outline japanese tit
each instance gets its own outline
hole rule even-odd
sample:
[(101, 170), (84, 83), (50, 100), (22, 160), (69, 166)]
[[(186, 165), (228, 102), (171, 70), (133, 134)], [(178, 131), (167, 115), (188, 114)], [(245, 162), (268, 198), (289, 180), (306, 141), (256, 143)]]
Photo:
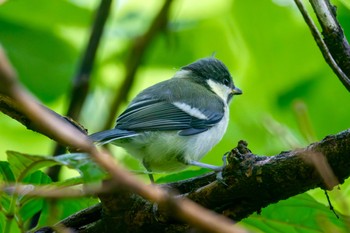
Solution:
[(90, 135), (90, 139), (99, 144), (111, 143), (125, 149), (131, 155), (140, 160), (148, 172), (151, 180), (153, 182), (152, 172), (171, 172), (183, 169), (190, 165), (211, 169), (219, 172), (223, 168), (199, 162), (199, 160), (221, 140), (226, 130), (229, 119), (229, 104), (233, 96), (242, 94), (241, 90), (234, 85), (232, 78), (226, 66), (218, 59), (212, 57), (202, 59), (183, 67), (170, 79), (154, 85), (144, 90), (135, 97), (126, 109), (117, 119), (115, 128)]

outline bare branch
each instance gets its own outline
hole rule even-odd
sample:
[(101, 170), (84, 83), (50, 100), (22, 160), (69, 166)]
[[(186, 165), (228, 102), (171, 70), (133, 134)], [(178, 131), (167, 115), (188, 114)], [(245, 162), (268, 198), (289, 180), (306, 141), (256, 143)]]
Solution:
[(335, 60), (339, 66), (347, 76), (349, 82), (350, 72), (350, 46), (345, 36), (342, 28), (336, 18), (336, 7), (332, 6), (328, 0), (309, 0), (315, 12), (319, 22), (322, 28), (322, 33), (324, 37), (324, 40), (330, 52)]
[(301, 0), (294, 0), (299, 9), (303, 16), (305, 21), (309, 27), (315, 40), (323, 55), (326, 61), (343, 84), (350, 92), (350, 47), (346, 39), (342, 29), (335, 17), (334, 13), (334, 9), (327, 0), (310, 0), (313, 7), (320, 23), (322, 27), (324, 39), (323, 39), (321, 34), (318, 30), (315, 24), (312, 19), (308, 13)]

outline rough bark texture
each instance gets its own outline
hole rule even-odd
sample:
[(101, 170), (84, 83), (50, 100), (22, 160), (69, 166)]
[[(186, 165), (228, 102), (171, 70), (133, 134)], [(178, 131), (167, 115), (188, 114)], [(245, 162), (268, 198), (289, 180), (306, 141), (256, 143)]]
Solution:
[(328, 47), (329, 50), (335, 60), (344, 73), (349, 77), (350, 75), (350, 47), (348, 42), (345, 36), (342, 28), (336, 18), (336, 7), (332, 5), (329, 1), (323, 0), (310, 0), (319, 22), (322, 28), (322, 34), (324, 37), (324, 41)]
[[(172, 191), (176, 189), (179, 194), (178, 198), (185, 196), (210, 209), (223, 214), (236, 221), (243, 219), (269, 205), (296, 195), (317, 187), (329, 189), (343, 182), (350, 174), (350, 129), (335, 135), (328, 136), (320, 142), (314, 143), (305, 148), (284, 152), (274, 156), (260, 156), (252, 154), (244, 141), (240, 141), (237, 148), (233, 149), (228, 158), (229, 163), (223, 172), (223, 180), (217, 181), (214, 173), (179, 182), (166, 184), (161, 186)], [(163, 210), (138, 196), (116, 188), (116, 194), (101, 196), (101, 203), (87, 213), (91, 220), (87, 222), (83, 212), (62, 221), (65, 226), (70, 227), (79, 232), (178, 232), (183, 232), (190, 230), (190, 226), (173, 219), (171, 209)], [(83, 219), (80, 225), (78, 219)]]

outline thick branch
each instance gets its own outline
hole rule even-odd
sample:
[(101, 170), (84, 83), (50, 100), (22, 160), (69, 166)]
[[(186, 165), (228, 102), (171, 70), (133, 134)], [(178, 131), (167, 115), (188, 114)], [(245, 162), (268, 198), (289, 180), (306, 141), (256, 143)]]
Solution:
[[(182, 194), (178, 196), (180, 198), (186, 196), (203, 206), (225, 215), (236, 221), (243, 219), (269, 205), (296, 195), (317, 187), (329, 189), (343, 182), (350, 174), (350, 129), (335, 135), (329, 136), (319, 142), (312, 144), (305, 148), (286, 152), (273, 156), (258, 156), (251, 153), (244, 142), (240, 142), (237, 148), (233, 149), (228, 159), (230, 164), (223, 171), (224, 182), (217, 182), (213, 174), (161, 186), (169, 188), (179, 188)], [(100, 232), (108, 232), (107, 230), (101, 231), (101, 221), (107, 229), (121, 230), (123, 232), (186, 232), (191, 226), (179, 222), (169, 217), (169, 209), (164, 210), (159, 208), (156, 212), (152, 203), (124, 191), (119, 191), (115, 194), (101, 197), (102, 204), (96, 207), (97, 214), (103, 213), (98, 221), (90, 222), (87, 230), (85, 221), (80, 227), (70, 225), (68, 221), (74, 221), (69, 218), (62, 222), (65, 226), (72, 227), (79, 232)], [(113, 219), (112, 223), (108, 222)]]

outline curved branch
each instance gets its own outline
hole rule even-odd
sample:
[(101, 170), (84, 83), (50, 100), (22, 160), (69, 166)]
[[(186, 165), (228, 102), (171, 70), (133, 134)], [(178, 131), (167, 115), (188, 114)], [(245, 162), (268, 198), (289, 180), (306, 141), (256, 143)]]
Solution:
[[(317, 187), (325, 189), (330, 189), (342, 182), (350, 175), (350, 129), (334, 135), (328, 136), (321, 141), (311, 144), (305, 148), (281, 153), (274, 156), (259, 156), (251, 153), (244, 141), (240, 141), (237, 148), (233, 149), (228, 158), (229, 164), (223, 171), (223, 182), (217, 182), (213, 173), (183, 181), (161, 185), (163, 188), (174, 189), (181, 193), (177, 198), (187, 197), (205, 207), (216, 211), (236, 221), (243, 219), (269, 205), (296, 195)], [(118, 193), (100, 196), (101, 204), (95, 206), (97, 219), (88, 223), (84, 222), (80, 226), (68, 224), (70, 221), (77, 222), (72, 216), (60, 222), (68, 227), (72, 227), (78, 232), (108, 232), (107, 230), (101, 231), (101, 223), (108, 229), (113, 229), (125, 232), (185, 232), (191, 229), (189, 225), (175, 221), (172, 217), (172, 209), (155, 208), (153, 204), (140, 197), (116, 188)]]
[(345, 36), (342, 28), (336, 18), (336, 8), (330, 4), (329, 0), (309, 0), (315, 12), (323, 31), (324, 40), (330, 52), (339, 66), (347, 76), (349, 80), (350, 74), (350, 47), (348, 42)]
[(340, 80), (345, 87), (350, 91), (350, 47), (348, 42), (340, 25), (336, 19), (335, 14), (335, 8), (326, 0), (310, 0), (311, 4), (312, 5), (323, 31), (322, 33), (324, 37), (324, 40), (321, 34), (305, 8), (301, 0), (294, 0), (299, 9), (303, 16), (305, 21), (309, 27), (314, 38), (326, 61)]

